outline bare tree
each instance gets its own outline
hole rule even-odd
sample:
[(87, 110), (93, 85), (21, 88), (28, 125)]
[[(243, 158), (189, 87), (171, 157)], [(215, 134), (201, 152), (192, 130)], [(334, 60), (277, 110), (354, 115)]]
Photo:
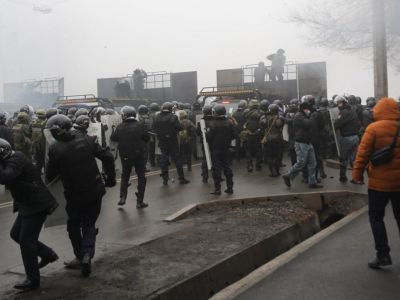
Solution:
[[(306, 26), (310, 31), (306, 37), (310, 43), (322, 47), (344, 52), (360, 52), (367, 56), (372, 56), (373, 39), (372, 35), (373, 29), (373, 23), (372, 0), (310, 0), (307, 6), (301, 10), (292, 10), (290, 18), (290, 22)], [(399, 0), (381, 0), (386, 2), (386, 11), (388, 18), (386, 19), (387, 29), (387, 54), (390, 65), (400, 72), (400, 35), (395, 20), (399, 18), (400, 12)]]

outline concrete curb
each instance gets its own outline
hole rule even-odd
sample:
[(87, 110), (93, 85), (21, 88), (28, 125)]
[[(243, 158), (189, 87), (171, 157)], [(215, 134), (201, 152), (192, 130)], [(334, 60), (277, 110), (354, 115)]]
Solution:
[(211, 300), (224, 300), (233, 299), (259, 282), (264, 279), (278, 269), (291, 261), (324, 239), (351, 222), (363, 214), (367, 212), (368, 208), (366, 206), (354, 212), (327, 228), (314, 235), (308, 239), (267, 263), (251, 273), (242, 279), (222, 290), (209, 299)]
[(235, 198), (218, 200), (214, 200), (202, 203), (196, 203), (188, 205), (180, 210), (167, 217), (162, 221), (167, 222), (174, 222), (182, 219), (186, 217), (195, 211), (207, 208), (212, 207), (223, 205), (242, 204), (259, 203), (265, 201), (277, 200), (284, 199), (284, 200), (291, 199), (297, 200), (299, 199), (305, 202), (308, 208), (315, 210), (321, 209), (323, 201), (328, 202), (332, 197), (336, 197), (339, 195), (347, 196), (356, 194), (364, 196), (366, 194), (344, 190), (333, 190), (335, 191), (319, 192), (293, 193), (277, 194), (266, 196), (247, 198)]

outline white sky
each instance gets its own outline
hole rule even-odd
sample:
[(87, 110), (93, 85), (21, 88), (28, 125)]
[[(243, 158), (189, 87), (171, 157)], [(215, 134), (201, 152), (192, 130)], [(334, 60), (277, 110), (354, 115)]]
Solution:
[[(290, 7), (303, 5), (309, 0), (140, 0), (0, 0), (0, 90), (3, 83), (50, 77), (65, 77), (65, 94), (96, 93), (96, 78), (125, 76), (137, 67), (150, 71), (198, 71), (199, 88), (216, 84), (216, 69), (235, 68), (265, 60), (266, 55), (275, 52), (279, 47), (286, 50), (287, 59), (300, 62), (326, 61), (328, 74), (328, 94), (348, 92), (364, 98), (373, 94), (373, 81), (372, 66), (368, 58), (328, 51), (324, 49), (307, 46), (304, 37), (306, 29), (282, 21), (288, 17)], [(399, 76), (391, 71), (389, 75), (390, 94), (395, 97), (400, 95)], [(39, 6), (47, 5), (53, 9), (52, 13), (44, 14), (33, 10), (34, 5)]]

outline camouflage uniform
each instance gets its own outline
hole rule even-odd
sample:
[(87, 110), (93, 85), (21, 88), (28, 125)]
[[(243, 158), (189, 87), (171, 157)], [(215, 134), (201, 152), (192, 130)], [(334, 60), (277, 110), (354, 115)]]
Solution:
[(14, 125), (12, 129), (13, 131), (13, 135), (15, 150), (23, 152), (27, 157), (27, 158), (31, 160), (32, 159), (31, 150), (32, 145), (31, 134), (31, 130), (29, 124), (29, 119), (28, 114), (24, 113), (25, 112), (20, 112), (17, 117), (17, 121), (15, 125)]
[(32, 151), (34, 162), (37, 168), (40, 172), (44, 166), (45, 156), (45, 138), (43, 132), (46, 124), (45, 111), (39, 110), (36, 114), (38, 118), (32, 122), (31, 126), (32, 134)]

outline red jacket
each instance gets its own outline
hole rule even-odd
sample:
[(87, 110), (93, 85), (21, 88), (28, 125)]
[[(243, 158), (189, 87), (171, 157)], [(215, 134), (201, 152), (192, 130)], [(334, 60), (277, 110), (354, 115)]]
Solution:
[(353, 164), (353, 181), (362, 181), (364, 169), (368, 166), (367, 172), (369, 177), (368, 188), (373, 190), (385, 192), (400, 191), (400, 140), (399, 136), (394, 152), (394, 156), (391, 162), (382, 165), (376, 166), (369, 164), (369, 158), (373, 152), (391, 144), (396, 133), (400, 115), (398, 104), (393, 98), (383, 98), (378, 102), (373, 111), (374, 122), (367, 127), (361, 141), (358, 149), (356, 158)]

